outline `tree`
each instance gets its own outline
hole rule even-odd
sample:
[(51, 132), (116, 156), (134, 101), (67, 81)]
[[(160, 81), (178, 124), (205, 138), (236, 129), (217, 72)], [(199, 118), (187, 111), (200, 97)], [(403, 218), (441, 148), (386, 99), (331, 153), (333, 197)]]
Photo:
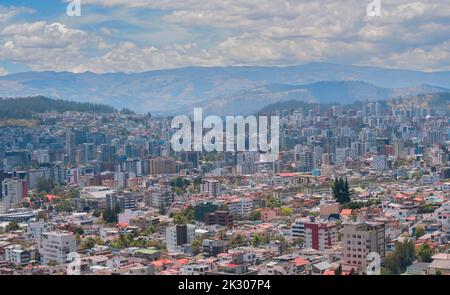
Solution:
[(332, 186), (332, 193), (337, 202), (341, 204), (349, 203), (351, 201), (351, 197), (352, 193), (350, 190), (349, 186), (348, 181), (346, 178), (345, 182), (343, 178), (335, 178), (334, 182)]
[(419, 261), (422, 262), (432, 262), (432, 258), (433, 252), (430, 246), (426, 243), (423, 243), (419, 248), (417, 252), (417, 256)]
[(76, 228), (72, 231), (76, 234), (83, 235), (84, 233), (84, 232), (83, 228), (79, 227)]
[(6, 224), (5, 231), (6, 232), (16, 231), (20, 229), (20, 227), (18, 223), (14, 221), (11, 221), (7, 226)]
[(278, 242), (280, 247), (280, 252), (282, 255), (286, 252), (290, 250), (290, 245), (288, 241), (286, 240), (284, 236), (279, 234), (280, 235), (276, 235), (271, 239)]
[(51, 192), (54, 188), (55, 186), (52, 180), (48, 180), (43, 178), (40, 178), (38, 181), (36, 191), (40, 193), (47, 193)]
[(340, 263), (339, 266), (335, 269), (334, 274), (337, 275), (342, 275), (342, 266)]
[(253, 211), (250, 215), (250, 220), (255, 221), (260, 220), (261, 218), (261, 212), (260, 210), (257, 210)]
[(291, 216), (293, 213), (293, 209), (288, 207), (281, 207), (280, 212), (281, 216)]
[(187, 209), (183, 211), (183, 215), (186, 216), (187, 219), (190, 223), (193, 219), (194, 221), (195, 215), (195, 210), (193, 206), (191, 205), (189, 205)]
[(117, 223), (118, 219), (118, 215), (120, 212), (120, 208), (118, 207), (116, 207), (112, 209), (111, 208), (107, 208), (103, 213), (103, 220), (108, 223)]
[(201, 253), (201, 248), (203, 241), (199, 239), (194, 239), (196, 240), (193, 240), (191, 244), (192, 250), (194, 254), (195, 255), (199, 255), (197, 254)]
[(56, 202), (58, 202), (55, 207), (55, 209), (57, 213), (64, 212), (72, 212), (73, 210), (71, 202), (69, 199), (60, 199)]
[(384, 262), (384, 269), (386, 270), (386, 274), (389, 275), (399, 274), (400, 272), (398, 257), (393, 253), (389, 253), (391, 254), (386, 255)]
[(408, 266), (409, 266), (414, 262), (416, 254), (415, 251), (415, 245), (411, 240), (407, 239), (402, 242), (396, 242), (395, 252), (391, 253), (385, 257), (384, 265), (386, 269), (389, 274), (399, 274), (404, 272)]
[(265, 201), (266, 207), (268, 207), (272, 209), (281, 207), (281, 205), (278, 200), (274, 197), (272, 193), (270, 193), (268, 197), (267, 197)]
[(239, 233), (237, 233), (232, 236), (231, 235), (230, 242), (230, 246), (233, 248), (246, 245), (247, 244), (247, 240), (245, 236)]
[(96, 243), (96, 240), (93, 238), (92, 237), (88, 237), (88, 238), (81, 240), (80, 245), (80, 249), (85, 250), (90, 249), (94, 247)]
[(415, 228), (415, 237), (418, 238), (424, 235), (425, 233), (425, 231), (423, 227), (421, 226), (419, 226)]
[(155, 230), (153, 226), (154, 225), (148, 225), (146, 229), (143, 231), (143, 235), (148, 236), (154, 233), (155, 231)]
[(128, 245), (131, 247), (142, 248), (146, 248), (148, 245), (148, 243), (146, 239), (142, 238), (137, 238), (137, 239), (133, 241)]
[(262, 237), (260, 236), (262, 235), (257, 234), (253, 236), (252, 245), (255, 247), (259, 247), (263, 241)]
[(189, 223), (188, 222), (188, 220), (186, 216), (180, 213), (177, 213), (173, 218), (173, 223), (178, 224), (176, 225), (181, 225)]

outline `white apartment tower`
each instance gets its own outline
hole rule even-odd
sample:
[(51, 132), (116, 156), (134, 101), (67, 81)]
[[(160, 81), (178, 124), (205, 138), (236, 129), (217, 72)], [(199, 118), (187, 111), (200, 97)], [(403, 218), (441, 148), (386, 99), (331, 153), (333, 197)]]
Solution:
[(68, 254), (72, 252), (76, 252), (76, 242), (75, 237), (73, 234), (66, 232), (49, 232), (41, 234), (41, 241), (39, 251), (41, 258), (43, 264), (48, 265), (51, 261), (61, 265), (68, 262)]

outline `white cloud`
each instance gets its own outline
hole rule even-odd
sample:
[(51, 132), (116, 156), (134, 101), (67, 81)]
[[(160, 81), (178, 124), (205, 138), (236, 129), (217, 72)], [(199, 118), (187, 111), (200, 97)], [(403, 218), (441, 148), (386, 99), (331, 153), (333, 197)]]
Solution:
[(25, 7), (20, 7), (10, 6), (8, 7), (0, 5), (0, 23), (3, 23), (8, 21), (21, 14), (31, 14), (36, 12), (32, 9)]
[[(450, 0), (382, 0), (382, 17), (369, 18), (366, 14), (366, 5), (372, 1), (350, 0), (343, 1), (329, 0), (286, 0), (282, 1), (264, 0), (108, 0), (83, 0), (82, 5), (86, 7), (98, 5), (108, 8), (110, 13), (103, 16), (89, 10), (80, 18), (70, 18), (70, 25), (62, 25), (62, 19), (57, 22), (42, 22), (9, 24), (0, 30), (0, 58), (26, 63), (34, 70), (55, 70), (109, 72), (116, 71), (135, 72), (187, 66), (263, 65), (290, 65), (313, 61), (321, 61), (429, 70), (450, 70), (449, 52), (450, 10)], [(148, 17), (134, 18), (130, 12), (140, 9), (158, 10), (158, 17), (154, 20)], [(105, 24), (116, 17), (119, 22), (133, 26), (133, 30), (120, 32), (120, 26), (109, 27)], [(74, 29), (78, 21), (80, 26), (92, 23), (93, 31)]]
[(105, 47), (104, 41), (92, 33), (87, 32), (70, 28), (60, 23), (48, 23), (41, 21), (40, 22), (13, 24), (6, 27), (0, 31), (0, 59), (3, 59), (26, 64), (34, 70), (52, 70), (61, 71), (70, 70), (86, 60), (85, 51), (89, 49), (97, 50)]
[(0, 67), (0, 76), (3, 76), (8, 74), (8, 73), (4, 68)]

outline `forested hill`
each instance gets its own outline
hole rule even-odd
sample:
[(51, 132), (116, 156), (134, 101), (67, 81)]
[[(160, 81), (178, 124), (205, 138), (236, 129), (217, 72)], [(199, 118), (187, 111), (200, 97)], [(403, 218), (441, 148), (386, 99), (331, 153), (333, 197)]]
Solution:
[(35, 113), (56, 112), (60, 113), (68, 111), (103, 113), (111, 113), (116, 112), (116, 109), (107, 105), (90, 103), (83, 103), (61, 100), (56, 100), (41, 96), (35, 97), (13, 98), (0, 98), (0, 119), (31, 119)]

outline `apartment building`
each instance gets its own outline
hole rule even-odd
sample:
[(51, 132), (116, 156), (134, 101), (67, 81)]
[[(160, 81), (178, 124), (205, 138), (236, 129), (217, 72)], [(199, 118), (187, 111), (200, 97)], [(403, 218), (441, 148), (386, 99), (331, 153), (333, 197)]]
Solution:
[(174, 195), (170, 183), (166, 182), (161, 182), (156, 186), (150, 187), (145, 193), (145, 204), (154, 208), (158, 209), (165, 208), (169, 208), (171, 204), (172, 204), (174, 200)]
[(43, 264), (47, 265), (51, 262), (54, 262), (58, 264), (63, 264), (67, 263), (69, 253), (74, 252), (77, 250), (75, 238), (73, 234), (66, 232), (48, 232), (41, 235), (41, 241), (39, 251), (41, 258)]
[(166, 228), (166, 243), (168, 251), (173, 252), (182, 252), (182, 246), (186, 244), (190, 244), (194, 240), (194, 236), (195, 226), (190, 224), (185, 225), (176, 225)]
[(15, 265), (24, 265), (28, 264), (31, 260), (31, 252), (23, 248), (22, 246), (18, 245), (10, 245), (5, 248), (5, 260)]
[(302, 238), (304, 241), (304, 247), (322, 251), (333, 246), (337, 241), (337, 236), (336, 223), (332, 222), (324, 222), (316, 221), (315, 218), (301, 218), (303, 219), (298, 219), (292, 224), (291, 231), (291, 236), (294, 238)]
[(343, 264), (356, 267), (361, 271), (365, 272), (369, 263), (367, 258), (370, 253), (374, 252), (379, 254), (382, 262), (385, 256), (385, 226), (383, 223), (369, 222), (364, 223), (345, 223), (343, 229), (343, 255), (344, 253)]
[(215, 180), (207, 179), (208, 180), (204, 180), (201, 185), (201, 192), (209, 195), (215, 197), (219, 197), (221, 194), (221, 189), (219, 181)]
[(248, 198), (233, 198), (227, 204), (229, 211), (234, 215), (238, 215), (244, 217), (248, 217), (251, 213), (253, 210), (253, 203), (252, 199)]
[(122, 213), (125, 210), (132, 210), (136, 209), (136, 197), (130, 192), (126, 192), (122, 194), (112, 193), (114, 194), (107, 194), (106, 197), (106, 208), (108, 209), (115, 210), (115, 208), (119, 208)]
[(226, 211), (215, 211), (217, 212), (210, 213), (206, 213), (204, 216), (206, 225), (218, 225), (222, 226), (231, 227), (233, 226), (233, 217), (231, 213)]
[(173, 159), (165, 157), (159, 157), (154, 159), (150, 159), (149, 164), (150, 175), (176, 174), (176, 163)]

